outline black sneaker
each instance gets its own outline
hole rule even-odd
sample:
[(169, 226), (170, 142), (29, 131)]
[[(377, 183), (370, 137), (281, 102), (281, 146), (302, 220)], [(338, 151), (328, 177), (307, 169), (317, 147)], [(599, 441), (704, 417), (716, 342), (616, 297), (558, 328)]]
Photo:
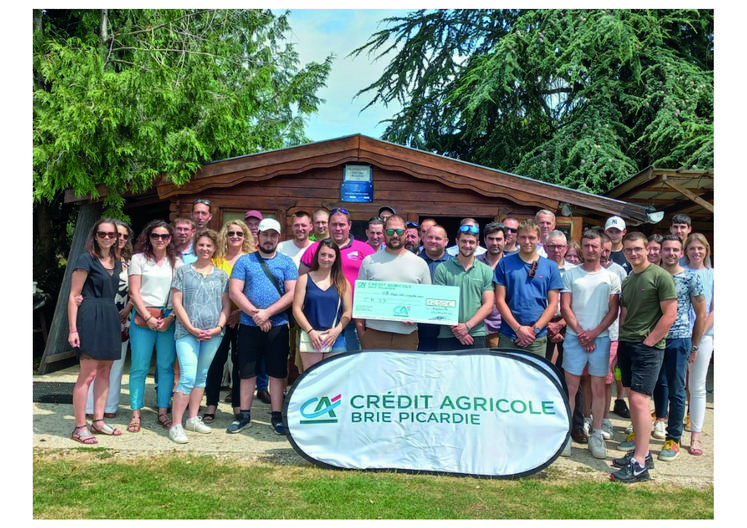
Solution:
[(235, 418), (235, 420), (230, 424), (226, 430), (227, 433), (235, 434), (241, 432), (245, 428), (250, 425), (251, 422), (250, 413), (244, 412), (240, 412)]
[(631, 417), (629, 409), (624, 399), (616, 399), (614, 404), (613, 411), (614, 413), (623, 418), (629, 418)]
[(282, 418), (279, 419), (274, 417), (272, 418), (271, 419), (271, 426), (274, 432), (279, 435), (285, 435), (286, 433), (285, 428), (282, 421)]
[(645, 466), (641, 466), (632, 456), (628, 464), (616, 472), (610, 474), (610, 480), (625, 483), (632, 483), (650, 480), (649, 470)]
[[(613, 458), (611, 465), (617, 468), (622, 468), (628, 465), (634, 454), (634, 450), (629, 450), (624, 457), (618, 458)], [(650, 452), (646, 454), (645, 463), (646, 467), (649, 471), (655, 469), (654, 465), (654, 461), (652, 456)]]

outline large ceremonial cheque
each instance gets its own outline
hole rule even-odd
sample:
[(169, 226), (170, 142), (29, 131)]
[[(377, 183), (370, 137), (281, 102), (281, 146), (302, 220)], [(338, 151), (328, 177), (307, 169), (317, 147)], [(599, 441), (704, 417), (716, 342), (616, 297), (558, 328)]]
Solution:
[(504, 478), (524, 476), (545, 468), (560, 454), (570, 431), (569, 404), (556, 370), (543, 358), (526, 354), (482, 349), (466, 352), (364, 351), (333, 356), (315, 365), (299, 377), (285, 400), (285, 417), (289, 440), (300, 455), (321, 466), (354, 469), (392, 469)]
[(448, 286), (376, 281), (369, 281), (357, 280), (355, 284), (355, 292), (352, 318), (357, 319), (393, 320), (435, 324), (454, 325), (458, 324), (459, 298), (459, 288), (455, 286)]

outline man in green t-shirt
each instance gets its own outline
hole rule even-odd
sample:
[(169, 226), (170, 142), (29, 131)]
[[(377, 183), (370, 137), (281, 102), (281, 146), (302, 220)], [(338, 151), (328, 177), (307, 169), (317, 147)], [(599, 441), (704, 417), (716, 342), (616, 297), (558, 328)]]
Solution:
[(475, 225), (461, 225), (457, 237), (458, 252), (455, 258), (439, 264), (434, 273), (433, 284), (460, 287), (459, 324), (450, 327), (442, 325), (437, 340), (437, 350), (455, 350), (477, 348), (486, 348), (487, 333), (485, 329), (484, 320), (492, 311), (494, 305), (493, 272), (491, 267), (475, 259), (475, 253), (479, 239), (479, 228)]
[(623, 386), (628, 389), (633, 432), (629, 440), (634, 440), (634, 450), (627, 453), (625, 457), (613, 460), (613, 466), (622, 468), (610, 476), (612, 480), (628, 483), (650, 479), (648, 471), (654, 465), (649, 450), (649, 433), (651, 428), (650, 401), (663, 362), (666, 336), (676, 317), (676, 288), (671, 275), (661, 268), (648, 262), (646, 251), (647, 237), (641, 232), (629, 232), (623, 239), (624, 256), (633, 268), (622, 284), (618, 355), (618, 363), (621, 373)]

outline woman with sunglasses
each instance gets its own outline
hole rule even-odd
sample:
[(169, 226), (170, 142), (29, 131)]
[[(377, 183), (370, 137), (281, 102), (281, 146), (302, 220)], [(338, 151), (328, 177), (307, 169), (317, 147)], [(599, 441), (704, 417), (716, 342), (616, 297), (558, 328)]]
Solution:
[[(118, 410), (121, 391), (121, 382), (129, 339), (129, 325), (128, 316), (133, 308), (128, 296), (128, 269), (132, 254), (132, 231), (127, 224), (119, 220), (113, 220), (118, 233), (117, 244), (122, 269), (119, 275), (118, 289), (114, 301), (119, 312), (120, 320), (121, 358), (114, 361), (110, 370), (109, 381), (109, 389), (105, 407), (104, 418), (115, 418)], [(86, 409), (86, 414), (92, 415), (94, 407), (93, 398), (96, 383), (95, 379), (89, 388)]]
[[(205, 390), (206, 402), (207, 406), (202, 418), (205, 423), (210, 423), (214, 421), (219, 399), (225, 364), (227, 360), (229, 349), (231, 350), (232, 365), (231, 380), (231, 400), (234, 405), (234, 415), (239, 413), (240, 389), (236, 346), (239, 320), (241, 311), (235, 304), (231, 302), (231, 310), (226, 323), (224, 335), (213, 359), (207, 375)], [(223, 226), (218, 235), (217, 248), (212, 261), (214, 265), (225, 272), (229, 278), (233, 267), (240, 256), (256, 251), (256, 243), (246, 223), (240, 220), (228, 220)]]
[(293, 307), (293, 315), (301, 330), (299, 349), (304, 371), (330, 355), (346, 351), (345, 339), (342, 331), (351, 320), (352, 310), (352, 288), (342, 272), (341, 254), (338, 246), (330, 237), (321, 241), (313, 258), (310, 271), (299, 277), (294, 294)]
[[(103, 416), (109, 388), (109, 374), (113, 361), (121, 357), (119, 314), (114, 301), (117, 290), (121, 266), (117, 244), (117, 229), (112, 219), (100, 219), (93, 226), (88, 235), (84, 253), (75, 261), (68, 303), (69, 343), (76, 351), (80, 364), (79, 375), (73, 390), (73, 411), (76, 425), (71, 436), (73, 440), (89, 445), (98, 443), (92, 433), (97, 433), (117, 436), (122, 434), (120, 430), (105, 423)], [(85, 408), (88, 391), (95, 377), (99, 380), (94, 389), (93, 418), (90, 431), (86, 420)]]
[[(173, 397), (173, 425), (169, 431), (169, 438), (176, 443), (188, 443), (184, 429), (204, 434), (212, 432), (210, 427), (204, 424), (198, 413), (204, 390), (208, 371), (221, 339), (225, 325), (229, 315), (230, 303), (228, 292), (228, 274), (213, 264), (212, 260), (218, 241), (218, 234), (210, 229), (203, 229), (196, 232), (194, 246), (197, 261), (178, 269), (172, 284), (173, 305), (177, 320), (175, 333), (176, 349), (181, 369), (178, 386)], [(183, 428), (182, 417), (188, 407), (188, 417)]]
[(132, 418), (127, 431), (139, 433), (141, 426), (141, 410), (144, 404), (145, 379), (149, 368), (154, 345), (156, 349), (158, 423), (168, 430), (172, 424), (167, 413), (174, 383), (174, 365), (176, 354), (173, 323), (176, 317), (170, 310), (170, 288), (175, 272), (183, 263), (177, 255), (173, 241), (173, 229), (170, 224), (161, 220), (154, 220), (147, 225), (136, 241), (135, 250), (129, 269), (129, 293), (134, 308), (130, 325), (131, 367), (129, 384)]

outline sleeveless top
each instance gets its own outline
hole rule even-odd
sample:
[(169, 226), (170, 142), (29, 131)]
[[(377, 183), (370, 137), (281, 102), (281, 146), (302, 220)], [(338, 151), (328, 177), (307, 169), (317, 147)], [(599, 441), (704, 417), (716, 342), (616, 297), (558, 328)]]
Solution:
[(310, 275), (308, 275), (303, 312), (312, 328), (318, 330), (326, 330), (338, 324), (340, 320), (343, 308), (341, 300), (336, 288), (332, 285), (326, 290), (320, 289), (314, 282)]

